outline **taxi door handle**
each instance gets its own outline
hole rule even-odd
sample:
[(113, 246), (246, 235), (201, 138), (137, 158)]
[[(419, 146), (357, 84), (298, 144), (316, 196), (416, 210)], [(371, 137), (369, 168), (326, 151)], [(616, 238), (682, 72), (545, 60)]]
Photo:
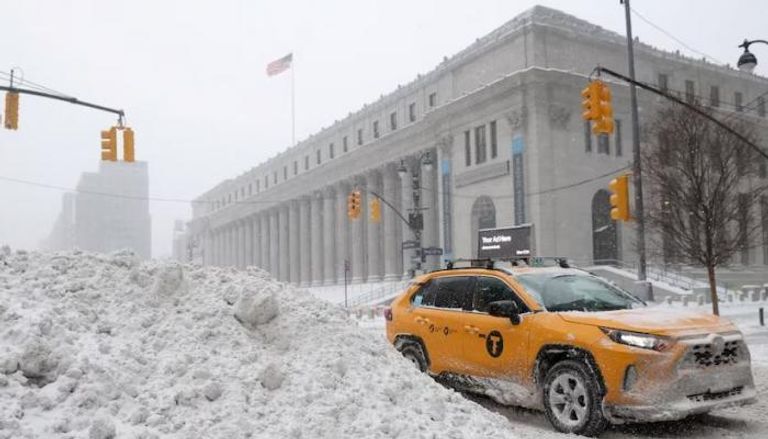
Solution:
[(465, 332), (472, 334), (476, 334), (479, 333), (479, 328), (474, 326), (469, 325), (465, 325), (464, 328)]
[(417, 323), (422, 324), (428, 324), (432, 322), (427, 318), (417, 317), (416, 317), (415, 320)]

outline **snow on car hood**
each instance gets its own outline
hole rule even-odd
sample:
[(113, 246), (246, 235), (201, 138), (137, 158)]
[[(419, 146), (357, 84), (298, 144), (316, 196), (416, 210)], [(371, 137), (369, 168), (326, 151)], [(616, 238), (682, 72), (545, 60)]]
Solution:
[(340, 308), (270, 279), (261, 269), (238, 270), (141, 261), (128, 251), (107, 255), (83, 253), (12, 253), (0, 247), (0, 438), (64, 437), (105, 439), (118, 438), (240, 438), (485, 437), (519, 437), (509, 421), (470, 402), (421, 373), (391, 347), (382, 334), (361, 330)]
[(728, 320), (714, 315), (701, 312), (673, 309), (653, 307), (613, 311), (591, 312), (559, 312), (560, 317), (569, 322), (586, 324), (610, 328), (665, 335), (678, 335), (700, 333), (719, 332), (736, 329)]

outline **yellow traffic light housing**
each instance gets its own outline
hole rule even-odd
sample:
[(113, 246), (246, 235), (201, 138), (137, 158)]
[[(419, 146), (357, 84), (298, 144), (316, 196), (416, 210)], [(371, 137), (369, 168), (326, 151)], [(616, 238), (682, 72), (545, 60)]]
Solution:
[(597, 121), (600, 117), (600, 84), (603, 84), (599, 81), (592, 81), (582, 90), (581, 95), (583, 99), (582, 104), (583, 113), (582, 114), (583, 119), (587, 121)]
[(369, 202), (370, 212), (370, 218), (371, 222), (375, 223), (379, 223), (381, 220), (381, 203), (379, 198), (375, 197)]
[(611, 180), (609, 184), (609, 189), (611, 193), (610, 197), (611, 211), (611, 218), (616, 221), (631, 221), (629, 197), (629, 180), (630, 174), (624, 174)]
[(362, 210), (361, 201), (361, 192), (357, 190), (350, 193), (348, 197), (348, 217), (353, 220), (359, 219)]
[(598, 95), (599, 99), (598, 110), (600, 116), (593, 127), (593, 133), (598, 134), (612, 134), (614, 131), (614, 122), (612, 104), (612, 95), (609, 87), (605, 84), (601, 82), (598, 82), (599, 86)]
[(135, 162), (134, 137), (134, 131), (130, 128), (125, 128), (123, 131), (123, 158), (125, 162)]
[(112, 126), (109, 130), (105, 130), (101, 131), (101, 159), (105, 161), (117, 161), (117, 128)]
[(18, 93), (8, 91), (10, 92), (6, 92), (5, 101), (5, 113), (4, 128), (12, 130), (17, 130), (18, 128), (19, 96)]

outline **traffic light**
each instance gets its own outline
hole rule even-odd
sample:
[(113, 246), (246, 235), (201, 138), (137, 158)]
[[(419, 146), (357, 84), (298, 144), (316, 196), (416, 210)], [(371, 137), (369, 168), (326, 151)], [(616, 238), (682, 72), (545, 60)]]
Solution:
[(610, 203), (612, 207), (611, 212), (611, 219), (618, 221), (628, 221), (631, 219), (629, 197), (629, 180), (630, 174), (624, 174), (611, 180), (609, 184), (609, 189), (611, 193), (610, 198)]
[(130, 128), (125, 128), (123, 131), (123, 158), (125, 162), (135, 162), (134, 143), (134, 131)]
[(370, 218), (371, 222), (375, 223), (379, 223), (381, 220), (381, 203), (379, 198), (375, 197), (369, 202), (370, 212)]
[(18, 93), (10, 91), (6, 93), (5, 100), (5, 117), (4, 126), (6, 129), (17, 130), (18, 128), (19, 95)]
[(598, 82), (599, 85), (598, 90), (599, 103), (598, 105), (600, 117), (596, 120), (592, 129), (594, 134), (612, 134), (614, 131), (614, 122), (612, 105), (611, 101), (612, 97), (610, 89), (607, 85), (601, 82)]
[(582, 107), (583, 111), (582, 116), (585, 121), (596, 121), (600, 119), (600, 85), (603, 83), (599, 81), (592, 81), (581, 91), (582, 101)]
[(108, 130), (101, 131), (101, 159), (107, 161), (117, 161), (117, 131), (116, 127), (112, 127)]
[(362, 208), (361, 203), (361, 192), (357, 190), (350, 193), (348, 197), (348, 217), (353, 220), (360, 218)]

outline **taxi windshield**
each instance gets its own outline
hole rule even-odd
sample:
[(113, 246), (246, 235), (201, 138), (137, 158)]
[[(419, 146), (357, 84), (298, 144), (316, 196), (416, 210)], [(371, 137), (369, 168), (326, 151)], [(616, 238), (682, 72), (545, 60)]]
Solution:
[(621, 289), (597, 277), (585, 274), (567, 273), (529, 273), (516, 276), (516, 280), (521, 283), (532, 296), (548, 311), (609, 311), (644, 307), (645, 303)]

